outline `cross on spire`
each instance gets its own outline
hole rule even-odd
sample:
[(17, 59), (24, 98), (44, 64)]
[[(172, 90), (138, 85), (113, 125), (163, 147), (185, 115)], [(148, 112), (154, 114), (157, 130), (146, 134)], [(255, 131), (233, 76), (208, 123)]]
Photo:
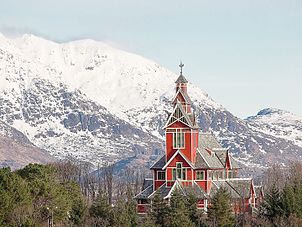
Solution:
[(180, 61), (180, 65), (179, 66), (181, 70), (180, 73), (181, 76), (182, 74), (182, 68), (184, 67), (184, 63), (183, 65), (182, 61)]

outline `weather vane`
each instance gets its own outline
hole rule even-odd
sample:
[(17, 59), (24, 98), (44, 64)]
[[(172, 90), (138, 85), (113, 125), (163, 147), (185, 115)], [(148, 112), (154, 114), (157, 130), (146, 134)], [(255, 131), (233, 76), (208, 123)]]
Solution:
[(182, 61), (180, 61), (180, 65), (179, 66), (181, 69), (180, 73), (182, 76), (182, 68), (184, 67), (184, 63), (183, 65)]

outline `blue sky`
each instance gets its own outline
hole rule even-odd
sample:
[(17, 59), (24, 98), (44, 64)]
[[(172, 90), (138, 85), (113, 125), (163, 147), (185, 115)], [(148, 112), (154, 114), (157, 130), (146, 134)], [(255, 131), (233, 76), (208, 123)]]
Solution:
[(29, 0), (25, 1), (11, 0), (2, 0), (0, 10), (0, 31), (5, 34), (14, 35), (25, 33), (33, 33), (60, 42), (83, 38), (91, 38), (109, 43), (119, 48), (136, 53), (153, 60), (177, 73), (180, 59), (185, 63), (184, 73), (188, 79), (206, 91), (213, 98), (239, 117), (245, 117), (254, 114), (263, 108), (270, 107), (285, 109), (302, 116), (302, 0), (217, 0), (175, 1), (111, 0), (87, 0), (83, 1), (71, 0)]

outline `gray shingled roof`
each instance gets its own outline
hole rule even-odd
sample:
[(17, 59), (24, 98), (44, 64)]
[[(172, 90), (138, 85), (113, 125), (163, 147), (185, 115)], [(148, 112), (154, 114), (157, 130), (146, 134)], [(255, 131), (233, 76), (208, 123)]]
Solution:
[(223, 148), (216, 139), (213, 134), (209, 133), (199, 133), (199, 148), (205, 148), (213, 150), (214, 148), (219, 149), (223, 149)]
[(231, 197), (231, 198), (235, 199), (239, 199), (242, 198), (237, 191), (238, 190), (236, 190), (226, 181), (215, 181), (214, 180), (213, 185), (215, 185), (214, 189), (216, 190), (211, 190), (210, 193), (210, 198), (211, 196), (212, 198), (217, 191), (219, 187), (220, 189), (222, 187), (226, 189), (229, 193)]
[(153, 184), (153, 179), (150, 178), (148, 179), (145, 178), (143, 183), (142, 192), (144, 190), (148, 187)]
[(148, 199), (148, 198), (153, 192), (153, 184), (149, 186), (144, 190), (134, 197), (134, 199)]
[(150, 168), (151, 169), (161, 169), (165, 166), (166, 162), (166, 158), (165, 153), (161, 158), (156, 161)]
[(236, 169), (240, 168), (238, 162), (230, 155), (229, 154), (232, 169)]
[(183, 187), (182, 188), (185, 194), (187, 195), (191, 194), (195, 195), (198, 199), (204, 199), (208, 198), (208, 196), (206, 192), (195, 182), (193, 183), (195, 184)]
[(225, 149), (218, 149), (214, 148), (213, 150), (218, 158), (224, 167), (226, 164), (227, 150)]
[(239, 195), (245, 198), (249, 198), (250, 196), (250, 191), (251, 187), (252, 179), (248, 178), (231, 178), (226, 180), (230, 186), (236, 190)]
[(203, 148), (199, 148), (198, 147), (196, 160), (195, 167), (199, 169), (200, 168), (216, 168), (224, 168), (224, 167), (215, 154), (211, 155)]
[(165, 183), (157, 189), (156, 192), (155, 192), (148, 198), (152, 199), (155, 195), (157, 193), (159, 193), (163, 199), (164, 198), (169, 194), (169, 193), (172, 188), (173, 187), (168, 187), (167, 188), (166, 183)]
[[(204, 149), (208, 149), (214, 152), (223, 167), (225, 166), (226, 162), (226, 158), (228, 150), (222, 147), (217, 140), (213, 134), (209, 133), (200, 133), (199, 136), (199, 151), (200, 149), (202, 156), (203, 154), (203, 149), (207, 154), (208, 152)], [(230, 155), (229, 155), (231, 163), (232, 169), (235, 169), (240, 168), (237, 161)], [(211, 157), (213, 156), (208, 155)]]
[(187, 79), (181, 74), (175, 82), (176, 83), (188, 83)]

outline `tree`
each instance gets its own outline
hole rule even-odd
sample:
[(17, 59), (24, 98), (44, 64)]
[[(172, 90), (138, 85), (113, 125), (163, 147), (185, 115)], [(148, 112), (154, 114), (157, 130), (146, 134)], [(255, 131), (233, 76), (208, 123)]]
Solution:
[(272, 186), (266, 194), (264, 198), (264, 201), (260, 208), (261, 215), (266, 218), (273, 224), (277, 226), (280, 221), (284, 216), (285, 214), (284, 205), (282, 197), (282, 194), (275, 184), (272, 185)]
[(112, 208), (108, 203), (108, 199), (105, 195), (104, 193), (100, 192), (97, 198), (94, 202), (90, 208), (89, 212), (91, 217), (93, 218), (93, 222), (94, 226), (99, 226), (97, 227), (106, 226), (112, 226), (112, 214), (113, 216)]
[(222, 187), (221, 187), (216, 192), (211, 200), (211, 205), (209, 206), (208, 213), (209, 222), (214, 226), (223, 226), (225, 227), (230, 226), (234, 226), (235, 222), (234, 219), (234, 215), (232, 214), (231, 199), (230, 195), (226, 189)]
[(191, 221), (190, 216), (188, 202), (183, 194), (182, 194), (180, 190), (176, 189), (172, 194), (170, 201), (170, 216), (169, 214), (170, 220), (170, 226), (173, 227), (177, 227), (188, 226), (186, 227), (194, 226), (193, 222)]
[(197, 227), (206, 226), (206, 214), (204, 210), (202, 209), (197, 209), (198, 198), (196, 196), (193, 191), (188, 191), (186, 198), (189, 215), (190, 219)]
[(32, 212), (33, 214), (32, 201), (31, 196), (26, 183), (22, 178), (13, 172), (11, 172), (10, 168), (4, 168), (0, 170), (0, 226), (4, 226), (9, 225), (18, 226), (27, 224), (32, 223)]
[(169, 222), (169, 218), (170, 208), (164, 200), (162, 199), (160, 194), (158, 193), (160, 192), (156, 192), (152, 200), (152, 205), (150, 213), (151, 218), (157, 226), (168, 226)]

